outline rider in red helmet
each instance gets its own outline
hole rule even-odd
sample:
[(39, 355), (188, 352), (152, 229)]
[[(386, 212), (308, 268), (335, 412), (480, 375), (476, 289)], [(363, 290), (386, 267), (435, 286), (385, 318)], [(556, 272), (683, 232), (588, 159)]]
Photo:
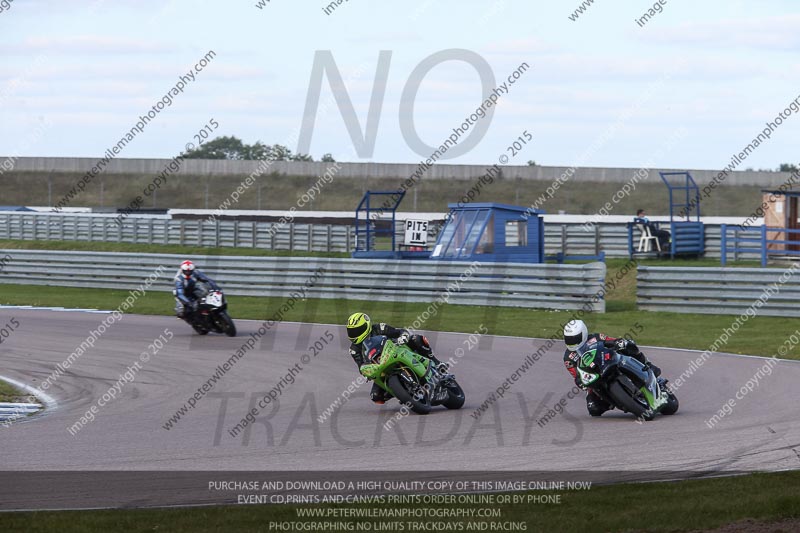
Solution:
[(196, 293), (198, 288), (196, 284), (201, 283), (207, 284), (210, 290), (220, 290), (218, 285), (210, 278), (197, 269), (192, 261), (186, 260), (181, 263), (179, 270), (175, 277), (175, 289), (173, 292), (177, 300), (176, 307), (176, 315), (181, 318), (189, 322), (190, 315), (197, 310), (197, 302), (200, 296)]

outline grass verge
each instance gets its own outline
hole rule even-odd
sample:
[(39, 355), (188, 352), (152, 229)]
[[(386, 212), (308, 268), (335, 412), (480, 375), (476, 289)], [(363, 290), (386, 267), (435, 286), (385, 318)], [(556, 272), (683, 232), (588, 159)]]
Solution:
[[(636, 311), (627, 300), (609, 301), (612, 312), (584, 316), (592, 330), (622, 335), (638, 323), (634, 336), (638, 344), (704, 350), (710, 346), (726, 327), (730, 327), (735, 317), (724, 315), (703, 315)], [(561, 333), (561, 324), (571, 317), (572, 312), (505, 307), (491, 307), (456, 305), (444, 305), (424, 325), (425, 329), (435, 331), (473, 332), (483, 323), (492, 334), (544, 338)], [(361, 310), (379, 321), (406, 326), (414, 322), (428, 307), (428, 303), (398, 303), (374, 301), (310, 299), (300, 302), (286, 314), (284, 320), (291, 321), (344, 324), (349, 313)], [(112, 310), (117, 308), (127, 295), (127, 291), (23, 285), (2, 285), (0, 304), (10, 305), (59, 306)], [(741, 354), (772, 356), (783, 341), (799, 328), (794, 318), (756, 317), (748, 320), (721, 350)], [(282, 298), (229, 296), (230, 314), (236, 319), (265, 320), (273, 316), (286, 300)], [(150, 292), (136, 301), (134, 312), (138, 314), (165, 315), (172, 313), (175, 301), (169, 292)], [(800, 353), (792, 351), (785, 357), (800, 359)]]
[(6, 382), (0, 379), (0, 402), (22, 402), (27, 401), (28, 395), (17, 389)]
[[(745, 520), (752, 528), (779, 521), (788, 521), (796, 527), (800, 518), (800, 472), (785, 472), (682, 482), (596, 486), (587, 491), (561, 491), (560, 503), (540, 504), (499, 504), (501, 518), (444, 519), (449, 527), (436, 531), (468, 531), (467, 522), (525, 522), (527, 531), (583, 532), (588, 531), (686, 531), (707, 530)], [(274, 522), (292, 522), (300, 524), (325, 520), (298, 517), (297, 509), (302, 507), (341, 508), (363, 508), (376, 506), (323, 504), (311, 506), (276, 505), (250, 506), (226, 506), (174, 509), (75, 511), (0, 513), (0, 529), (7, 531), (82, 533), (89, 532), (124, 531), (131, 533), (156, 531), (185, 532), (268, 532), (277, 530)], [(355, 532), (357, 522), (372, 524), (371, 531), (388, 530), (378, 528), (379, 519), (359, 518), (332, 518), (339, 524), (351, 524)], [(421, 505), (426, 508), (464, 508), (487, 507), (483, 505)], [(412, 519), (419, 526), (439, 519)], [(295, 531), (323, 531), (319, 529), (291, 529)], [(414, 531), (406, 521), (403, 531)], [(402, 506), (387, 504), (386, 508), (398, 508)]]
[[(16, 240), (0, 239), (0, 249), (85, 251), (138, 253), (153, 253), (201, 256), (264, 256), (277, 257), (296, 256), (298, 252), (293, 252), (286, 250), (266, 250), (255, 248), (229, 247), (211, 247), (145, 244), (106, 242), (60, 241), (26, 240)], [(325, 252), (316, 252), (308, 253), (304, 252), (304, 256), (323, 257), (350, 257), (349, 253)]]

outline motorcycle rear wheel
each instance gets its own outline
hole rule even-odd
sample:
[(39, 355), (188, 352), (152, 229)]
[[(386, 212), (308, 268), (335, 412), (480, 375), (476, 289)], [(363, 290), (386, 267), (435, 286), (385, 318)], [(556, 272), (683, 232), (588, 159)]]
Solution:
[(402, 403), (408, 406), (415, 413), (424, 415), (430, 413), (432, 408), (430, 394), (425, 387), (420, 386), (418, 392), (422, 393), (422, 398), (416, 398), (406, 389), (406, 381), (397, 374), (388, 377), (387, 385), (397, 399)]

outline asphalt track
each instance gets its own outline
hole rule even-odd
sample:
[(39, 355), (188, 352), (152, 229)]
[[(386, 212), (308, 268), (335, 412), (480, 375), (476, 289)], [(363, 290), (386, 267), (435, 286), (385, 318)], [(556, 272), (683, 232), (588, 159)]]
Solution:
[[(721, 354), (712, 356), (678, 391), (681, 407), (677, 415), (638, 425), (631, 416), (613, 411), (596, 420), (588, 416), (582, 395), (566, 401), (565, 412), (542, 425), (535, 423), (569, 391), (572, 381), (563, 366), (561, 345), (556, 345), (536, 363), (478, 421), (470, 415), (544, 341), (484, 335), (476, 345), (461, 333), (437, 333), (428, 335), (441, 360), (463, 353), (453, 370), (467, 395), (466, 406), (458, 412), (437, 408), (428, 416), (403, 416), (390, 431), (383, 425), (400, 411), (396, 400), (378, 408), (368, 400), (369, 384), (361, 386), (331, 419), (317, 420), (358, 375), (338, 326), (282, 323), (267, 332), (169, 431), (162, 426), (261, 325), (255, 321), (237, 321), (239, 337), (199, 336), (173, 317), (124, 315), (47, 390), (59, 404), (42, 414), (0, 429), (0, 468), (6, 476), (39, 477), (36, 488), (4, 496), (0, 509), (90, 507), (89, 495), (79, 504), (66, 495), (47, 494), (47, 472), (122, 471), (147, 473), (136, 478), (143, 487), (157, 479), (177, 479), (175, 472), (233, 471), (294, 473), (320, 470), (346, 472), (399, 468), (416, 471), (603, 472), (606, 480), (676, 477), (800, 468), (800, 423), (793, 396), (800, 381), (800, 363), (783, 360), (712, 429), (704, 424), (766, 363), (765, 359)], [(37, 387), (108, 315), (96, 313), (0, 309), (0, 324), (15, 316), (21, 325), (0, 347), (1, 374)], [(68, 431), (167, 327), (175, 336), (138, 371), (133, 382), (124, 385), (115, 399), (99, 409), (95, 419), (73, 435)], [(228, 433), (297, 362), (303, 369), (249, 427), (234, 438)], [(698, 352), (652, 348), (644, 349), (670, 379), (680, 374), (699, 356)], [(99, 502), (95, 506), (189, 504), (207, 501), (189, 493), (170, 499), (132, 497)], [(315, 357), (309, 347), (327, 336), (332, 338)], [(107, 490), (124, 493), (118, 485)]]

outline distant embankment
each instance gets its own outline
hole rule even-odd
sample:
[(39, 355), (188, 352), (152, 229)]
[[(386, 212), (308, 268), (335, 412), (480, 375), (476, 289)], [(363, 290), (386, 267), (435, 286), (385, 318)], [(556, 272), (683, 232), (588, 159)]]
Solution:
[[(259, 161), (184, 160), (177, 170), (161, 180), (158, 176), (174, 161), (165, 159), (113, 159), (105, 171), (96, 176), (81, 193), (70, 196), (69, 206), (111, 210), (135, 207), (137, 196), (141, 197), (139, 209), (199, 208), (216, 209), (221, 205), (231, 209), (286, 210), (294, 206), (299, 211), (349, 211), (355, 209), (365, 190), (396, 190), (418, 167), (412, 164), (275, 162), (253, 181), (247, 178), (258, 169)], [(569, 169), (562, 167), (504, 166), (501, 174), (484, 183), (474, 201), (507, 203), (524, 206), (535, 205), (550, 213), (594, 214), (637, 174), (635, 190), (616, 205), (610, 215), (632, 215), (642, 207), (651, 215), (668, 215), (668, 193), (655, 168), (646, 175), (638, 169), (608, 168), (583, 168), (574, 170), (574, 176), (564, 181), (551, 198), (553, 182)], [(3, 205), (53, 206), (66, 197), (84, 175), (98, 161), (88, 158), (18, 158), (13, 169), (0, 168)], [(487, 167), (476, 165), (437, 165), (431, 167), (408, 192), (401, 206), (402, 211), (447, 212), (448, 202), (457, 202), (485, 176)], [(748, 216), (761, 202), (760, 188), (780, 185), (790, 176), (786, 172), (734, 172), (701, 203), (702, 214), (714, 216)], [(701, 188), (718, 172), (706, 170), (691, 170)], [(143, 194), (157, 179), (160, 187), (151, 194)], [(333, 179), (321, 181), (327, 171)]]
[[(23, 157), (12, 158), (15, 162), (14, 171), (29, 172), (85, 173), (98, 162), (95, 158)], [(371, 163), (340, 163), (341, 169), (335, 173), (338, 178), (402, 179), (407, 178), (417, 171), (419, 164)], [(203, 160), (184, 160), (179, 174), (198, 176), (243, 176), (254, 172), (258, 167), (260, 161)], [(621, 183), (629, 181), (638, 168), (607, 168), (585, 167), (576, 169), (571, 180), (582, 182)], [(170, 159), (127, 159), (117, 158), (109, 163), (105, 174), (158, 174), (169, 163)], [(563, 174), (570, 167), (538, 166), (502, 166), (502, 179), (521, 180), (551, 181)], [(478, 178), (486, 173), (486, 168), (492, 165), (451, 165), (437, 163), (424, 173), (424, 179), (449, 179), (466, 180)], [(778, 186), (788, 178), (790, 173), (754, 171), (733, 171), (725, 180), (726, 185), (745, 186)], [(323, 175), (328, 169), (331, 163), (278, 161), (269, 166), (269, 174), (306, 177)], [(698, 184), (707, 184), (720, 170), (695, 170), (690, 170)], [(688, 170), (684, 169), (653, 169), (658, 170)]]

